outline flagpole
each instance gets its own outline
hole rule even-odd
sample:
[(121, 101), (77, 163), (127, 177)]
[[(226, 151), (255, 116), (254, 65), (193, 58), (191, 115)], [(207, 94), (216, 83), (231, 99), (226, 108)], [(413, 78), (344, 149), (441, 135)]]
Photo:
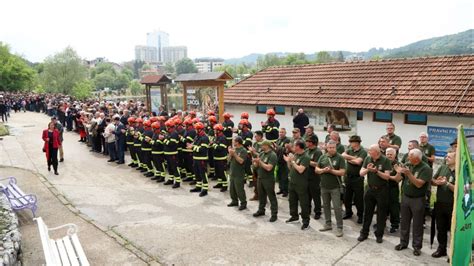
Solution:
[[(454, 243), (454, 237), (456, 230), (456, 215), (457, 207), (456, 209), (457, 204), (458, 188), (460, 182), (458, 182), (459, 178), (460, 169), (459, 169), (461, 161), (461, 153), (460, 146), (462, 145), (456, 145), (456, 162), (455, 173), (454, 196), (452, 216), (452, 217), (450, 233), (450, 248), (449, 257), (450, 265), (453, 265)], [(461, 136), (460, 132), (464, 131), (463, 130), (463, 126), (461, 123), (457, 128), (457, 137), (458, 143)]]

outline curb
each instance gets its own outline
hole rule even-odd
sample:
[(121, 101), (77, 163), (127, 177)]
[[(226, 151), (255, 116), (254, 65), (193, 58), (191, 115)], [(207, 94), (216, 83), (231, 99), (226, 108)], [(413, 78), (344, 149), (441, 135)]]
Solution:
[(63, 205), (71, 212), (96, 228), (101, 231), (116, 242), (121, 246), (136, 256), (141, 260), (149, 265), (161, 265), (160, 261), (155, 257), (149, 254), (144, 251), (139, 247), (130, 242), (130, 241), (115, 230), (114, 227), (107, 227), (100, 224), (96, 221), (84, 214), (78, 209), (62, 194), (59, 191), (45, 176), (40, 173), (31, 171), (33, 170), (12, 166), (0, 165), (0, 168), (13, 168), (22, 170), (27, 171), (31, 173), (36, 176), (47, 189), (57, 198), (59, 202)]

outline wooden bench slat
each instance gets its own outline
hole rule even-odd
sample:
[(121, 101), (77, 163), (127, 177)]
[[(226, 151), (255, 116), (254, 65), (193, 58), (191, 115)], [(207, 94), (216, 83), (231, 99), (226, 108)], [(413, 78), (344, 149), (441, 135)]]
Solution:
[(71, 264), (69, 260), (69, 257), (66, 251), (66, 249), (62, 240), (63, 239), (59, 239), (55, 241), (58, 249), (62, 265), (65, 266), (70, 266)]
[(71, 238), (68, 236), (67, 236), (62, 239), (62, 240), (66, 249), (67, 253), (69, 257), (69, 262), (70, 260), (71, 265), (75, 266), (79, 266), (79, 262), (75, 251), (73, 246), (71, 242)]
[(90, 266), (90, 265), (84, 252), (77, 236), (77, 234), (75, 234), (71, 236), (71, 238), (74, 248), (75, 249), (79, 259), (81, 265), (86, 266)]

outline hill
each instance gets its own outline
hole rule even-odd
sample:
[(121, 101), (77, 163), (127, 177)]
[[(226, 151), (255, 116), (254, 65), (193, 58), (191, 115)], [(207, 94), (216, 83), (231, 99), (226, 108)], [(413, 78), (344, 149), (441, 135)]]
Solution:
[[(391, 58), (410, 57), (433, 56), (447, 55), (470, 54), (474, 54), (474, 28), (466, 31), (454, 34), (422, 40), (402, 47), (392, 49), (376, 48), (371, 48), (370, 50), (362, 52), (356, 52), (342, 51), (345, 58), (350, 57), (359, 57), (367, 60), (374, 57)], [(250, 65), (255, 64), (258, 58), (265, 55), (263, 54), (253, 53), (243, 57), (227, 59), (223, 62), (228, 65), (235, 65), (243, 63)], [(314, 60), (317, 52), (305, 55), (308, 60)], [(283, 52), (276, 52), (274, 53), (280, 57), (286, 56), (291, 53)], [(336, 51), (328, 51), (333, 56), (338, 52)]]

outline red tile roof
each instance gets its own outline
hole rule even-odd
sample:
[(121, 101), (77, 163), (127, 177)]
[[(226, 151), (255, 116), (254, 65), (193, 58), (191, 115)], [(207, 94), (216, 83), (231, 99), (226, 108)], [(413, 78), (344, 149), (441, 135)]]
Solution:
[(338, 63), (271, 67), (261, 71), (226, 90), (224, 96), (226, 104), (271, 105), (279, 105), (301, 107), (316, 107), (344, 109), (409, 112), (420, 112), (474, 116), (474, 55), (431, 57), (407, 59), (396, 59), (373, 61)]

